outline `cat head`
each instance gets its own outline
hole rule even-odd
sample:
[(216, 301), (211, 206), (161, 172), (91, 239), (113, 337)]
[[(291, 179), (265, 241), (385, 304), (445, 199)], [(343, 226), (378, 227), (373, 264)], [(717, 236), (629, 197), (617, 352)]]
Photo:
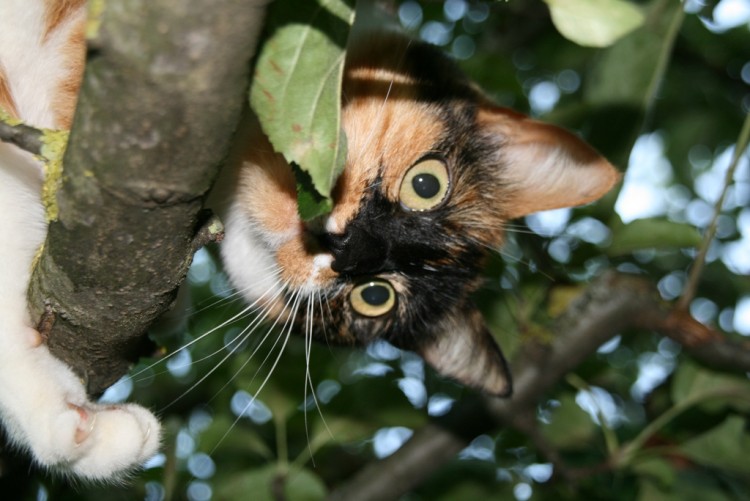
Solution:
[(291, 168), (255, 127), (245, 132), (226, 214), (226, 237), (221, 251), (230, 279), (248, 300), (281, 325), (294, 325), (297, 330), (331, 344), (361, 345), (380, 339), (417, 352), (439, 372), (462, 383), (496, 395), (508, 395), (511, 390), (510, 376), (502, 354), (470, 297), (480, 285), (480, 271), (486, 255), (502, 245), (505, 222), (535, 211), (585, 204), (603, 195), (619, 179), (616, 170), (589, 146), (571, 133), (490, 103), (437, 49), (396, 36), (381, 36), (375, 41), (358, 43), (348, 51), (343, 90), (342, 124), (349, 145), (346, 166), (333, 191), (334, 208), (326, 218), (304, 224), (298, 216), (295, 179)]

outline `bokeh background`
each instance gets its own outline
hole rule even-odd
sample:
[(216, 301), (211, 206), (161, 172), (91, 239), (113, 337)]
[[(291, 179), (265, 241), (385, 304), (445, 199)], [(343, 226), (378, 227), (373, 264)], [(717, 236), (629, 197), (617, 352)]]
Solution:
[[(621, 185), (603, 200), (589, 207), (545, 212), (509, 224), (507, 244), (491, 260), (484, 289), (477, 298), (504, 350), (512, 355), (530, 339), (545, 339), (568, 300), (609, 269), (651, 281), (666, 305), (674, 305), (685, 294), (690, 274), (723, 192), (724, 198), (697, 287), (686, 304), (691, 317), (741, 344), (750, 334), (750, 163), (747, 150), (732, 162), (750, 110), (750, 0), (658, 0), (629, 2), (644, 14), (640, 26), (606, 47), (584, 47), (559, 32), (549, 12), (563, 0), (443, 1), (385, 2), (405, 30), (446, 50), (496, 102), (567, 127), (587, 138), (625, 174)], [(126, 485), (75, 485), (42, 474), (6, 451), (2, 465), (3, 499), (126, 499), (207, 501), (211, 499), (323, 499), (365, 466), (396, 453), (417, 430), (473, 396), (470, 391), (437, 377), (416, 355), (379, 342), (363, 352), (313, 345), (308, 365), (304, 340), (256, 332), (249, 340), (242, 334), (252, 321), (227, 283), (211, 249), (199, 250), (189, 275), (189, 300), (177, 313), (181, 320), (153, 332), (165, 348), (165, 358), (145, 361), (104, 395), (106, 401), (138, 400), (160, 412), (168, 433), (163, 451)], [(506, 426), (475, 437), (458, 455), (427, 474), (425, 480), (402, 496), (407, 500), (501, 499), (750, 500), (750, 381), (743, 371), (724, 372), (701, 365), (676, 341), (648, 329), (627, 329), (607, 342), (538, 402), (535, 416), (545, 442)]]

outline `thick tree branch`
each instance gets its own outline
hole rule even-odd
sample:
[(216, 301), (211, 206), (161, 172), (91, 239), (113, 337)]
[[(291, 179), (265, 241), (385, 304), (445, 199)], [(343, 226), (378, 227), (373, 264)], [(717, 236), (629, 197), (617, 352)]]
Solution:
[(529, 431), (528, 421), (535, 419), (535, 406), (561, 379), (593, 353), (604, 342), (628, 327), (650, 328), (680, 341), (695, 358), (724, 368), (745, 371), (750, 370), (750, 343), (736, 343), (690, 319), (678, 318), (662, 302), (654, 286), (646, 279), (610, 272), (595, 280), (580, 297), (573, 301), (556, 323), (554, 340), (550, 345), (527, 344), (514, 362), (514, 393), (511, 399), (485, 398), (460, 402), (445, 418), (431, 423), (416, 431), (410, 440), (392, 456), (368, 465), (350, 480), (331, 493), (329, 500), (352, 500), (361, 501), (395, 499), (408, 492), (439, 467), (452, 458), (476, 436), (494, 431), (503, 426), (510, 426), (523, 431)]
[(107, 2), (96, 37), (91, 41), (85, 75), (64, 164), (64, 182), (57, 194), (59, 218), (50, 224), (48, 237), (30, 283), (29, 301), (33, 316), (40, 319), (46, 305), (54, 311), (55, 319), (47, 341), (53, 353), (73, 367), (85, 379), (89, 392), (96, 395), (120, 377), (144, 350), (144, 334), (151, 323), (170, 306), (191, 262), (196, 234), (204, 240), (202, 202), (226, 154), (246, 96), (252, 57), (266, 0), (158, 0), (146, 2)]

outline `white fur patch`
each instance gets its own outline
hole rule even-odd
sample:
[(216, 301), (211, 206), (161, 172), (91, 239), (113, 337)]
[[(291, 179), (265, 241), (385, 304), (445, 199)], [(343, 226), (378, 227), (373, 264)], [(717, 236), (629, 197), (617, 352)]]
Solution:
[[(91, 479), (105, 479), (115, 477), (140, 465), (157, 451), (160, 440), (160, 424), (149, 411), (136, 405), (103, 406), (90, 401), (81, 382), (67, 365), (55, 358), (39, 340), (27, 311), (26, 296), (34, 256), (44, 241), (47, 228), (46, 216), (40, 197), (43, 170), (33, 157), (8, 144), (0, 143), (0, 233), (4, 238), (0, 253), (0, 418), (11, 442), (28, 451), (36, 462), (45, 467), (58, 469)], [(38, 0), (1, 0), (0, 5), (0, 61), (21, 119), (34, 126), (54, 127), (54, 119), (49, 100), (60, 78), (64, 78), (66, 61), (59, 54), (63, 41), (54, 35), (42, 46), (44, 3)]]
[(252, 303), (263, 297), (269, 297), (284, 290), (279, 278), (280, 270), (274, 258), (274, 250), (266, 235), (250, 221), (243, 217), (243, 210), (235, 204), (231, 204), (224, 218), (224, 223), (226, 230), (226, 235), (221, 245), (221, 253), (225, 268), (231, 281), (235, 285), (246, 300)]
[[(24, 121), (37, 127), (55, 128), (53, 108), (51, 104), (58, 82), (68, 74), (67, 60), (60, 55), (62, 49), (67, 40), (65, 26), (57, 30), (45, 41), (43, 37), (45, 8), (44, 2), (39, 0), (1, 0), (0, 5), (0, 62), (8, 79), (8, 83), (18, 111)], [(67, 20), (63, 24), (69, 23), (74, 20)]]

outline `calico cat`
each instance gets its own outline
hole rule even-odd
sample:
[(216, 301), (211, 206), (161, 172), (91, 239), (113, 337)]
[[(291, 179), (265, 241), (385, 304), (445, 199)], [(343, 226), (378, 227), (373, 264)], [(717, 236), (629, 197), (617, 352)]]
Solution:
[[(220, 252), (229, 278), (250, 304), (259, 306), (271, 322), (285, 322), (311, 337), (335, 344), (363, 345), (379, 338), (419, 354), (440, 373), (491, 394), (506, 396), (511, 392), (510, 376), (502, 355), (470, 298), (479, 287), (481, 265), (488, 254), (502, 244), (504, 222), (531, 212), (591, 202), (605, 193), (619, 177), (614, 168), (590, 147), (570, 133), (492, 104), (438, 49), (394, 35), (359, 36), (348, 51), (343, 94), (342, 121), (349, 145), (346, 166), (333, 192), (334, 208), (330, 215), (305, 223), (298, 217), (295, 179), (291, 166), (271, 146), (251, 119), (238, 136), (236, 152), (212, 198), (227, 230)], [(90, 401), (74, 372), (51, 355), (32, 324), (26, 306), (26, 291), (34, 256), (45, 238), (46, 222), (40, 198), (43, 170), (33, 156), (0, 142), (0, 234), (8, 236), (0, 252), (0, 418), (11, 442), (28, 451), (38, 464), (92, 479), (112, 478), (135, 467), (157, 451), (161, 427), (151, 412), (135, 404), (103, 405)], [(37, 127), (66, 128), (70, 126), (83, 60), (84, 0), (4, 0), (0, 6), (0, 106), (7, 113)]]
[(489, 394), (504, 396), (511, 394), (511, 381), (504, 358), (470, 298), (480, 285), (480, 270), (488, 254), (502, 245), (504, 222), (533, 212), (588, 203), (607, 193), (619, 176), (614, 168), (593, 149), (571, 133), (493, 104), (437, 48), (381, 31), (375, 35), (359, 34), (350, 40), (344, 77), (342, 123), (348, 146), (346, 166), (333, 191), (334, 209), (324, 219), (303, 224), (297, 214), (295, 177), (290, 166), (257, 129), (249, 133), (232, 179), (223, 190), (229, 203), (221, 209), (227, 233), (220, 252), (229, 278), (251, 303), (264, 305), (274, 317), (291, 318), (299, 330), (330, 344), (364, 345), (378, 338), (419, 354), (440, 373)]

